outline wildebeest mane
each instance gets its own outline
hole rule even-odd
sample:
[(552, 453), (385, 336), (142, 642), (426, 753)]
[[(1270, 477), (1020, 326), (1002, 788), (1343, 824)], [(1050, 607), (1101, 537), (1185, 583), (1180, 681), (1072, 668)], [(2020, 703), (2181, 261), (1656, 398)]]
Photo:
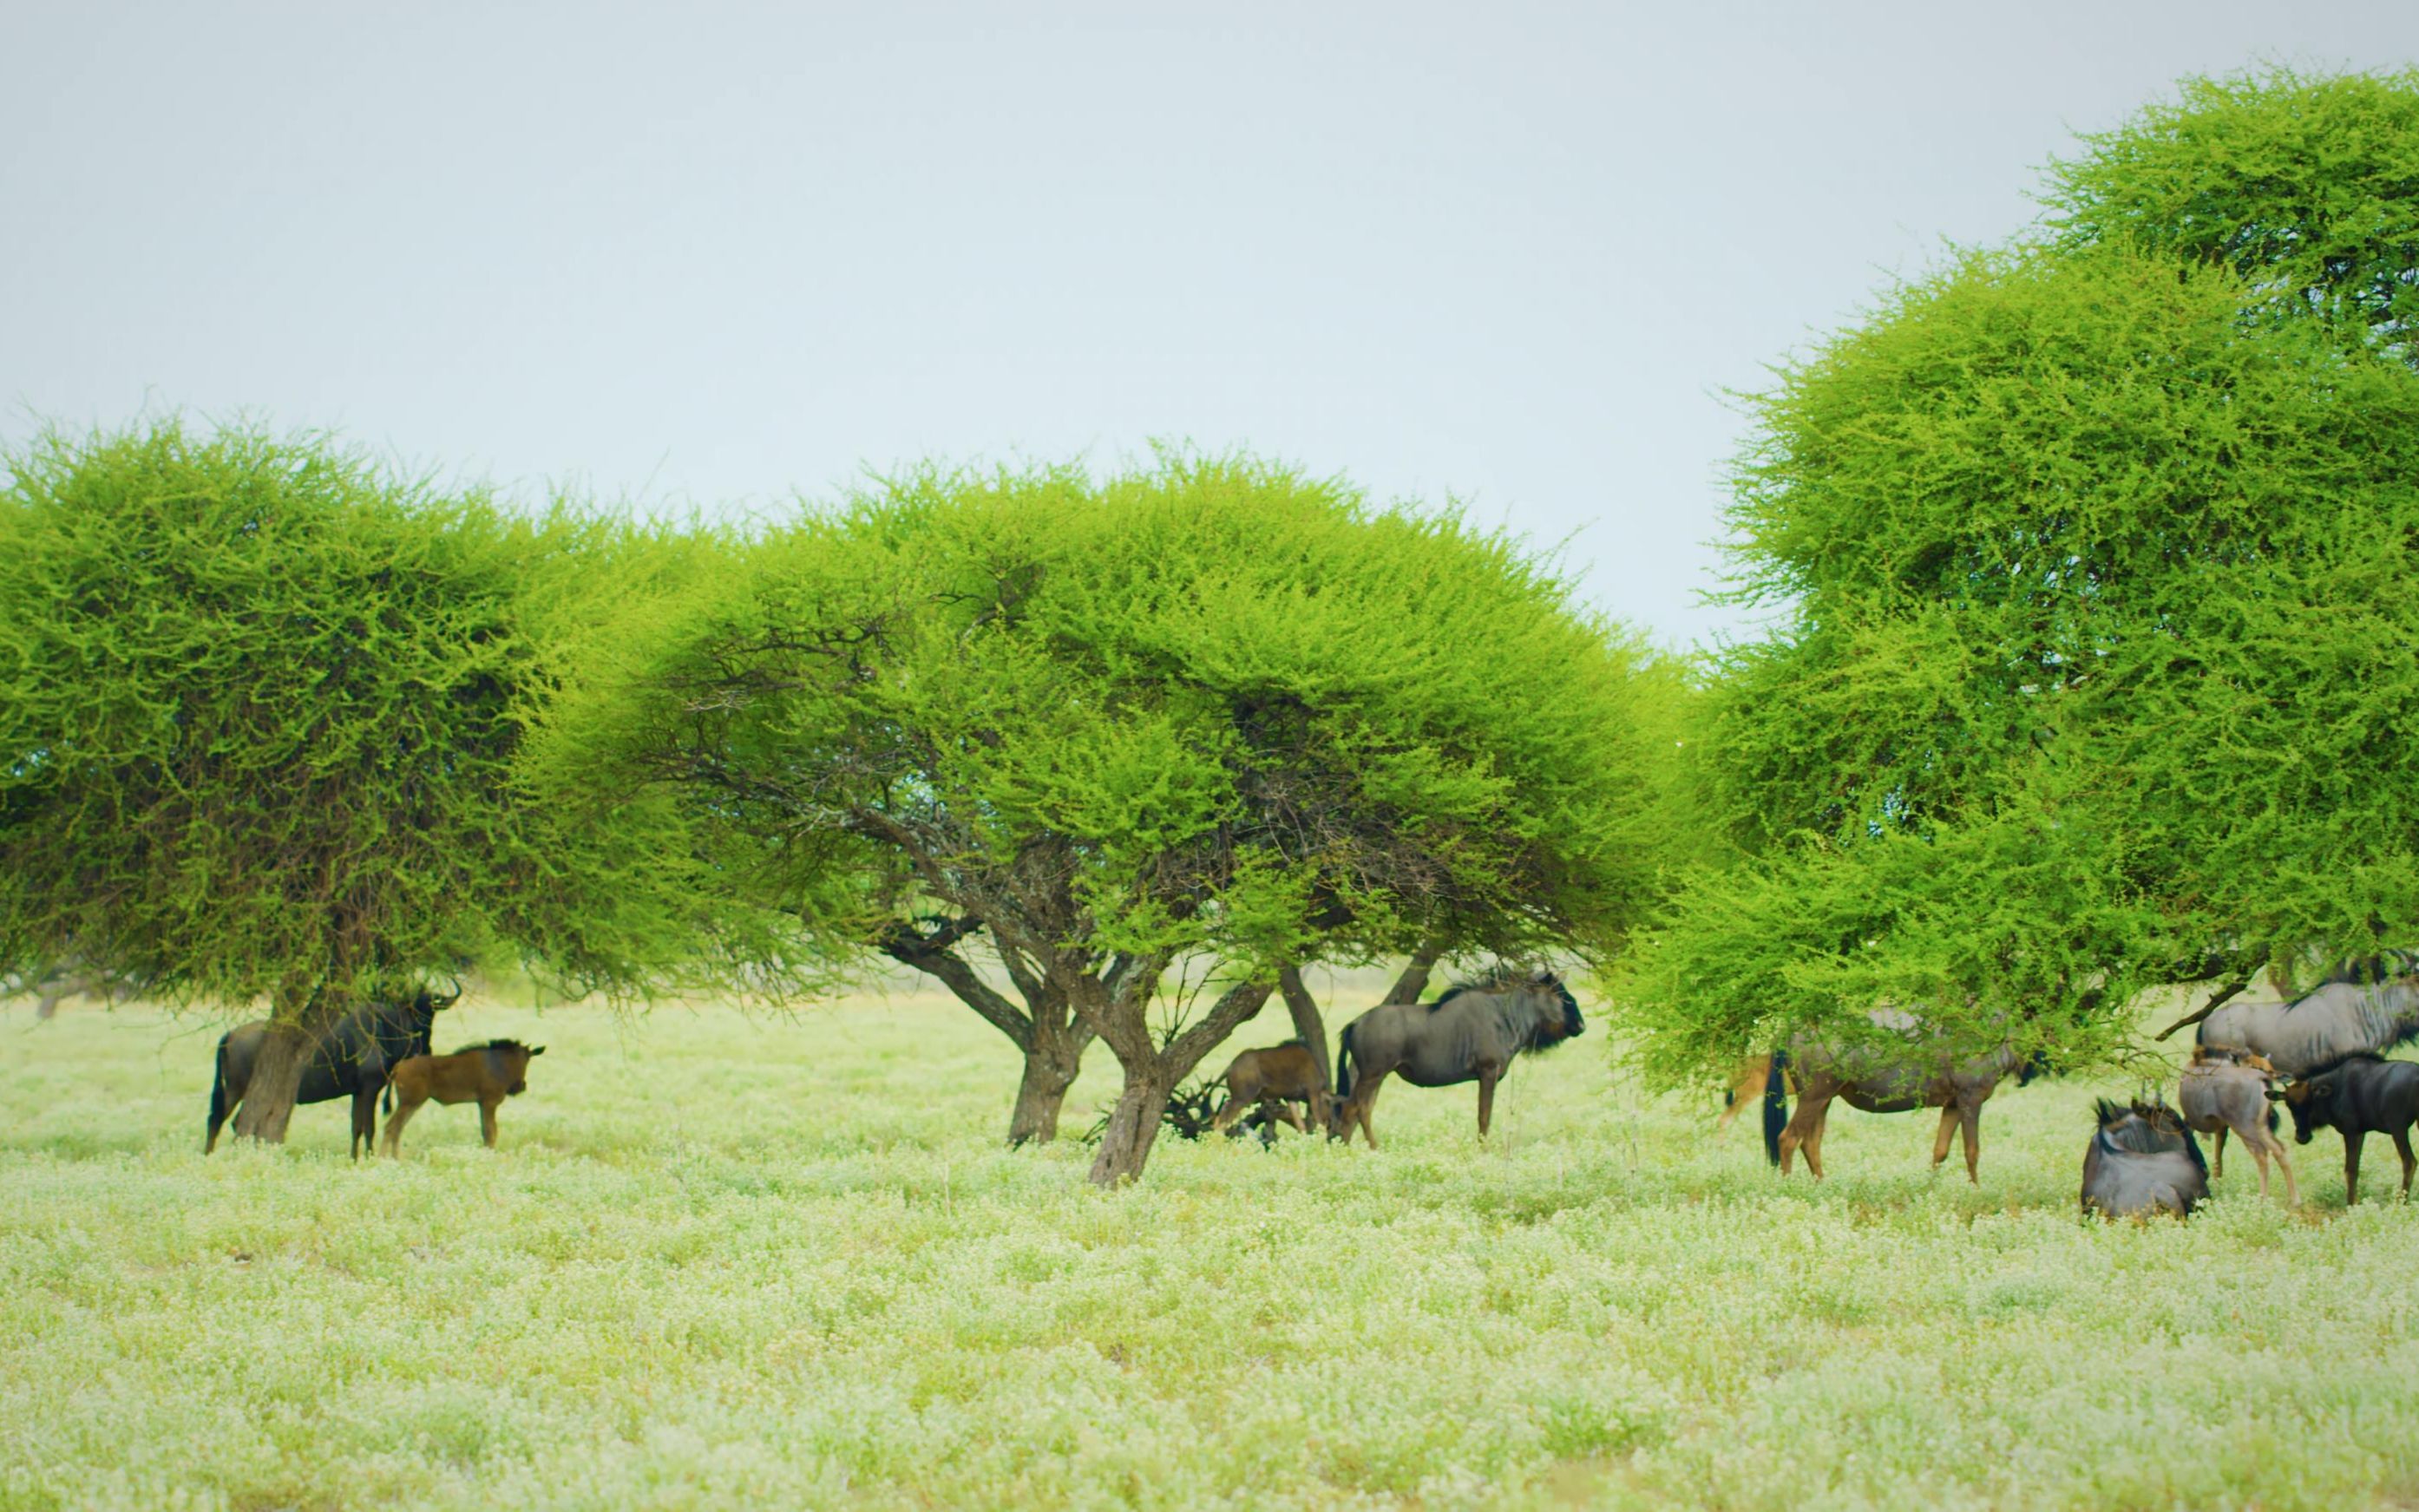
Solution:
[(466, 1054), (486, 1051), (528, 1050), (528, 1046), (516, 1039), (497, 1038), (486, 1041), (460, 1046), (454, 1054)]
[(2303, 1072), (2297, 1080), (2309, 1081), (2338, 1072), (2351, 1063), (2360, 1062), (2384, 1063), (2388, 1057), (2376, 1052), (2357, 1051), (2343, 1055)]

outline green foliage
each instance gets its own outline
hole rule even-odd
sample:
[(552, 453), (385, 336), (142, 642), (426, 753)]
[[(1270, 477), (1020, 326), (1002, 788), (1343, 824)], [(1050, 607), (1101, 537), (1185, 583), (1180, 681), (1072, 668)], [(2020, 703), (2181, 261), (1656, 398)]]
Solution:
[(659, 802), (617, 806), (609, 817), (526, 800), (513, 773), (527, 728), (544, 713), (579, 625), (603, 596), (644, 587), (665, 543), (554, 510), (531, 519), (388, 472), (317, 438), (279, 439), (243, 427), (198, 437), (171, 422), (115, 436), (47, 436), (13, 461), (0, 521), (0, 959), (12, 964), (72, 953), (140, 974), (179, 999), (239, 1003), (266, 994), (289, 1016), (500, 949), (517, 949), (579, 980), (625, 978), (639, 962), (662, 964), (727, 920), (705, 903), (676, 812)]
[(1436, 929), (1468, 950), (1610, 949), (1655, 887), (1673, 842), (1659, 803), (1672, 783), (1679, 675), (1626, 635), (1571, 614), (1563, 584), (1513, 544), (1442, 517), (1371, 508), (1340, 486), (1240, 460), (1171, 460), (1096, 485), (1075, 471), (915, 474), (761, 540), (743, 572), (711, 585), (607, 684), (575, 697), (549, 761), (564, 770), (629, 769), (677, 779), (743, 845), (768, 845), (760, 883), (831, 937), (869, 941), (898, 918), (939, 905), (982, 917), (1012, 949), (1093, 962), (1209, 954), (1244, 971), (1323, 952), (1356, 959), (1407, 949)]
[(2155, 252), (2231, 269), (2243, 278), (2250, 304), (2270, 317), (2294, 322), (2314, 315), (2419, 360), (2411, 339), (2419, 325), (2419, 69), (2383, 75), (2302, 75), (2280, 69), (2217, 80), (2186, 80), (2176, 101), (2153, 103), (2122, 128), (2083, 138), (2087, 152), (2054, 166), (2045, 201), (2054, 213), (2050, 223), (2067, 247), (2129, 242)]
[[(2302, 234), (2220, 239), (2283, 261), (2200, 255), (2216, 190), (2162, 199), (2146, 187), (2202, 168), (2270, 184), (2242, 166), (2255, 123), (2292, 137), (2324, 182), (2310, 203), (2404, 204), (2368, 162), (2419, 140), (2374, 125), (2411, 117), (2411, 80), (2201, 85), (2064, 171), (2068, 236), (2047, 245), (1973, 255), (1887, 296), (1864, 322), (1794, 365), (1760, 398), (1732, 510), (1734, 601), (1782, 610), (1777, 633), (1724, 652), (1704, 711), (1706, 803), (1748, 865), (1695, 880), (1641, 951), (1623, 989), (1659, 1075), (1710, 1070), (1799, 1026), (1841, 1027), (1881, 999), (1921, 1005), (1934, 1019), (2053, 1044), (2075, 1060), (2117, 1054), (2130, 1027), (2115, 1011), (2137, 987), (2186, 975), (2353, 954), (2419, 926), (2419, 766), (2410, 736), (2419, 696), (2419, 606), (2403, 588), (2419, 574), (2419, 378), (2387, 341), (2341, 341), (2331, 295), (2278, 304), (2277, 284), (2319, 276), (2276, 250)], [(2407, 233), (2390, 230), (2358, 259), (2321, 257), (2346, 306), (2390, 337), (2419, 271)]]

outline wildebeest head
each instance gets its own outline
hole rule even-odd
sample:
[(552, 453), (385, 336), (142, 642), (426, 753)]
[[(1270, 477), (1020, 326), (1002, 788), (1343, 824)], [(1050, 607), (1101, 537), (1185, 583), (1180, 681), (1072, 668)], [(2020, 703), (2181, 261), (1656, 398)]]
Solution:
[(2341, 1063), (2337, 1064), (2291, 1082), (2280, 1090), (2270, 1090), (2270, 1100), (2282, 1102), (2292, 1117), (2297, 1144), (2309, 1144), (2318, 1130), (2334, 1124), (2334, 1105), (2343, 1080)]
[(1567, 986), (1556, 973), (1542, 968), (1531, 975), (1523, 984), (1533, 993), (1549, 995), (1559, 1003), (1559, 1014), (1548, 1009), (1540, 1014), (1532, 1042), (1532, 1048), (1540, 1052), (1584, 1034), (1585, 1025), (1579, 1006)]
[(2051, 1073), (2052, 1066), (2047, 1050), (2036, 1049), (2019, 1062), (2015, 1070), (2015, 1080), (2019, 1088), (2027, 1086), (2031, 1080), (2047, 1076)]
[(529, 1060), (544, 1053), (544, 1046), (531, 1047), (514, 1040), (499, 1039), (469, 1049), (484, 1053), (488, 1074), (502, 1085), (507, 1097), (518, 1095), (527, 1090), (526, 1073)]

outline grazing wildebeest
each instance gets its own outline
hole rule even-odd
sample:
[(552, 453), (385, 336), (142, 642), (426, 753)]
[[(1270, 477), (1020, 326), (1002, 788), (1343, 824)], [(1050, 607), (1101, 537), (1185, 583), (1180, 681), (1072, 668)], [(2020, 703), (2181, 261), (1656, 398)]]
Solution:
[[(2419, 1036), (2419, 976), (2405, 975), (2376, 980), (2350, 967), (2291, 1002), (2266, 1001), (2228, 1002), (2201, 1018), (2196, 1040), (2200, 1045), (2245, 1049), (2263, 1057), (2282, 1074), (2298, 1078), (2355, 1054), (2382, 1054)], [(2355, 964), (2359, 967), (2391, 964), (2398, 955), (2382, 962)]]
[(1584, 1022), (1575, 999), (1555, 973), (1540, 971), (1525, 975), (1510, 972), (1456, 987), (1430, 1004), (1383, 1004), (1347, 1024), (1339, 1041), (1334, 1133), (1348, 1143), (1357, 1126), (1372, 1149), (1378, 1148), (1370, 1119), (1375, 1100), (1387, 1075), (1399, 1074), (1411, 1085), (1431, 1088), (1478, 1082), (1478, 1128), (1482, 1138), (1488, 1133), (1495, 1087), (1514, 1058), (1524, 1051), (1541, 1052), (1584, 1033)]
[(2250, 1149), (2258, 1167), (2261, 1196), (2269, 1195), (2268, 1163), (2272, 1155), (2283, 1174), (2288, 1206), (2299, 1204), (2295, 1180), (2282, 1140), (2275, 1135), (2276, 1114), (2267, 1096), (2272, 1087), (2283, 1080), (2264, 1058), (2247, 1050), (2199, 1045), (2180, 1079), (2178, 1109), (2191, 1130), (2215, 1134), (2215, 1176), (2222, 1177), (2226, 1140), (2230, 1130)]
[(2196, 1141), (2180, 1115), (2162, 1102), (2134, 1102), (2129, 1108), (2102, 1098), (2097, 1104), (2098, 1127), (2086, 1154), (2080, 1201), (2086, 1214), (2096, 1210), (2106, 1216), (2145, 1218), (2162, 1211), (2186, 1216), (2208, 1194), (2206, 1166)]
[[(455, 1002), (462, 994), (458, 982), (451, 995), (439, 996), (423, 986), (407, 1002), (366, 1002), (344, 1015), (305, 1062), (296, 1098), (298, 1105), (349, 1096), (352, 1100), (351, 1147), (355, 1157), (375, 1145), (377, 1100), (394, 1063), (428, 1053), (434, 1015)], [(218, 1043), (205, 1151), (212, 1151), (223, 1124), (243, 1100), (270, 1026), (266, 1021), (243, 1025), (226, 1033)]]
[[(1863, 1112), (1894, 1114), (1930, 1105), (1941, 1108), (1932, 1164), (1935, 1169), (1946, 1161), (1953, 1141), (1962, 1135), (1969, 1180), (1979, 1185), (1979, 1112), (2000, 1080), (2013, 1072), (2022, 1087), (2040, 1072), (2039, 1058), (2026, 1061), (2008, 1042), (1962, 1057), (1942, 1043), (1916, 1015), (1895, 1007), (1869, 1010), (1865, 1017), (1884, 1037), (1836, 1045), (1802, 1034), (1771, 1058), (1765, 1087), (1767, 1158), (1788, 1175), (1794, 1154), (1802, 1148), (1811, 1176), (1822, 1180), (1821, 1146), (1831, 1102), (1836, 1098)], [(1787, 1115), (1785, 1073), (1794, 1073), (1800, 1101), (1795, 1116)]]
[(433, 1100), (447, 1106), (475, 1100), (480, 1105), (483, 1140), (487, 1149), (495, 1148), (497, 1137), (496, 1110), (505, 1098), (525, 1092), (528, 1062), (545, 1049), (501, 1038), (442, 1057), (422, 1055), (398, 1063), (391, 1074), (397, 1101), (381, 1138), (386, 1154), (399, 1158), (399, 1137), (403, 1127), (424, 1103)]
[(1302, 1041), (1294, 1040), (1276, 1046), (1244, 1051), (1234, 1059), (1220, 1078), (1227, 1089), (1226, 1101), (1210, 1124), (1213, 1132), (1223, 1134), (1256, 1107), (1267, 1107), (1273, 1117), (1289, 1123), (1300, 1132), (1309, 1132), (1292, 1103), (1306, 1103), (1312, 1125), (1325, 1131), (1333, 1123), (1328, 1093), (1315, 1058)]
[(31, 995), (36, 999), (36, 1016), (39, 1022), (52, 1019), (62, 1002), (80, 996), (96, 998), (106, 1007), (139, 991), (144, 983), (138, 976), (111, 974), (72, 956), (35, 967), (0, 987), (0, 996)]
[(2372, 1055), (2356, 1055), (2318, 1070), (2271, 1096), (2284, 1103), (2293, 1118), (2297, 1143), (2308, 1144), (2319, 1127), (2335, 1127), (2344, 1140), (2347, 1206), (2354, 1204), (2362, 1147), (2368, 1133), (2385, 1133), (2392, 1138), (2402, 1165), (2401, 1193), (2409, 1198), (2415, 1166), (2410, 1131), (2419, 1119), (2419, 1063), (2384, 1060)]

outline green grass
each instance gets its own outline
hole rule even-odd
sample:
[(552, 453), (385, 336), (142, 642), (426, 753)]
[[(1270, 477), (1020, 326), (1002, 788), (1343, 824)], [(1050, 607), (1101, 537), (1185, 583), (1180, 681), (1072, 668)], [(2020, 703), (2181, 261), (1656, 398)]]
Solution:
[[(2335, 1136), (2301, 1150), (2307, 1211), (2259, 1201), (2247, 1164), (2190, 1224), (2087, 1225), (2073, 1208), (2090, 1096), (2089, 1080), (2011, 1090), (1986, 1111), (1982, 1187), (1925, 1174), (1931, 1119), (1834, 1114), (1823, 1186), (1768, 1171), (1749, 1118), (1713, 1140), (1714, 1100), (1644, 1099), (1593, 1036), (1513, 1072), (1490, 1146), (1474, 1138), (1471, 1092), (1389, 1088), (1377, 1114), (1386, 1149), (1163, 1142), (1139, 1190), (1102, 1195), (1082, 1182), (1087, 1149), (1001, 1149), (1015, 1066), (1001, 1041), (962, 1009), (905, 996), (771, 1017), (668, 1010), (641, 1019), (465, 1005), (441, 1021), (439, 1044), (515, 1032), (548, 1044), (492, 1156), (478, 1147), (475, 1109), (428, 1109), (410, 1127), (403, 1163), (347, 1163), (337, 1106), (300, 1109), (287, 1149), (199, 1154), (211, 1027), (74, 1004), (42, 1026), (21, 1005), (0, 1015), (0, 1507), (566, 1506), (2031, 1506), (2344, 1508), (2419, 1499), (2419, 1214), (2395, 1200), (2344, 1211)], [(1097, 1051), (1068, 1108), (1076, 1130), (1115, 1092), (1114, 1066)], [(1272, 1012), (1236, 1046), (1284, 1038)], [(2372, 1190), (2396, 1167), (2383, 1146), (2372, 1150)]]

